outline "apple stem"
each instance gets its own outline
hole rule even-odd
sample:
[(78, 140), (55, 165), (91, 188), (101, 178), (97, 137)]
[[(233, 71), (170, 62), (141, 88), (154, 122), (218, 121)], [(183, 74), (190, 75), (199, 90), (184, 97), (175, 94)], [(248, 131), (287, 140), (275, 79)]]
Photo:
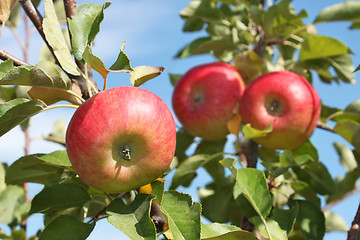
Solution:
[(282, 109), (280, 108), (282, 108), (281, 104), (278, 100), (274, 99), (275, 100), (271, 100), (271, 102), (265, 106), (269, 114), (274, 115), (272, 116), (276, 116), (281, 115), (282, 111)]
[(122, 150), (121, 153), (124, 160), (131, 160), (131, 154), (130, 147), (127, 145), (125, 145)]

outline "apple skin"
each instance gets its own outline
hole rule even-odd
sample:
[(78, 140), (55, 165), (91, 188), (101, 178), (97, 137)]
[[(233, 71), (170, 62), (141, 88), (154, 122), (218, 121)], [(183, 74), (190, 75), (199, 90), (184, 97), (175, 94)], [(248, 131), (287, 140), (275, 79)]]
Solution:
[(192, 135), (197, 136), (210, 141), (224, 139), (229, 132), (227, 128), (227, 123), (238, 111), (240, 99), (245, 89), (245, 84), (239, 72), (231, 64), (219, 62), (199, 65), (191, 69), (181, 77), (175, 86), (172, 98), (172, 104), (175, 114), (180, 122)]
[(162, 177), (172, 161), (174, 155), (176, 143), (176, 128), (173, 116), (164, 102), (156, 95), (149, 91), (135, 87), (116, 87), (101, 92), (84, 102), (75, 112), (70, 121), (66, 134), (66, 147), (69, 158), (76, 172), (83, 181), (90, 186), (108, 193), (117, 193), (126, 192), (140, 187), (153, 181), (157, 178)]
[(286, 70), (268, 73), (257, 78), (248, 85), (241, 100), (240, 110), (243, 124), (250, 123), (253, 128), (263, 130), (271, 124), (273, 128), (272, 132), (267, 134), (265, 137), (255, 138), (254, 141), (270, 149), (296, 149), (306, 142), (313, 132), (319, 119), (321, 110), (321, 105), (319, 96), (317, 92), (309, 82), (302, 76)]

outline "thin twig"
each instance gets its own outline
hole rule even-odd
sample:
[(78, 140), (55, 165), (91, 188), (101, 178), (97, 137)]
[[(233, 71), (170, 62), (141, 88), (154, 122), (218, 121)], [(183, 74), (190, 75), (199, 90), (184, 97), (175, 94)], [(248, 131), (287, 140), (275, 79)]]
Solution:
[(322, 211), (326, 211), (333, 207), (344, 200), (354, 195), (355, 194), (360, 193), (360, 189), (355, 189), (351, 191), (346, 194), (341, 198), (328, 204), (322, 208)]
[(27, 65), (31, 65), (30, 64), (12, 55), (1, 49), (0, 50), (0, 59), (5, 61), (9, 59), (12, 59), (15, 66)]
[(317, 124), (317, 126), (316, 127), (320, 129), (322, 129), (333, 133), (337, 133), (331, 128), (321, 124)]
[(74, 16), (74, 9), (75, 9), (77, 5), (76, 0), (64, 0), (64, 5), (67, 18), (71, 18), (70, 19)]

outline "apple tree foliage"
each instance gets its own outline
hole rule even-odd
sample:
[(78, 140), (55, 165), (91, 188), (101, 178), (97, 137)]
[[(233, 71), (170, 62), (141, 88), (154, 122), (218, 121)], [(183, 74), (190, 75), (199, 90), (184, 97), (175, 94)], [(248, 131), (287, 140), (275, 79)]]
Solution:
[[(334, 143), (335, 148), (346, 174), (336, 178), (331, 175), (319, 157), (316, 147), (309, 141), (297, 149), (280, 151), (267, 149), (254, 143), (251, 139), (272, 130), (260, 131), (242, 126), (236, 119), (228, 124), (231, 138), (215, 142), (208, 142), (192, 136), (179, 126), (177, 134), (177, 146), (173, 164), (167, 173), (173, 172), (173, 176), (164, 178), (171, 183), (170, 189), (165, 189), (164, 181), (158, 180), (145, 187), (128, 193), (110, 194), (101, 192), (84, 184), (73, 170), (65, 149), (56, 152), (25, 155), (10, 165), (0, 162), (0, 223), (10, 227), (10, 234), (0, 229), (0, 239), (86, 239), (96, 226), (97, 221), (104, 219), (124, 233), (131, 239), (280, 239), (322, 239), (327, 231), (348, 231), (349, 239), (357, 235), (357, 231), (350, 231), (341, 216), (330, 211), (326, 206), (342, 201), (347, 196), (357, 190), (360, 158), (360, 99), (342, 109), (334, 108), (323, 103), (321, 117), (318, 127), (340, 136), (350, 144)], [(190, 0), (188, 4), (180, 13), (184, 21), (183, 31), (188, 32), (200, 31), (205, 35), (189, 43), (176, 54), (179, 59), (199, 54), (211, 54), (219, 61), (231, 62), (241, 72), (247, 83), (264, 73), (282, 69), (286, 69), (305, 76), (310, 82), (316, 74), (325, 85), (334, 82), (340, 84), (355, 83), (354, 72), (360, 68), (353, 65), (351, 57), (352, 52), (345, 44), (336, 38), (317, 34), (315, 25), (334, 21), (346, 21), (351, 23), (350, 29), (360, 29), (360, 2), (352, 1), (340, 3), (323, 9), (312, 24), (305, 24), (302, 19), (308, 17), (305, 10), (297, 11), (291, 5), (291, 0), (285, 0), (265, 3), (261, 0)], [(146, 66), (132, 67), (122, 44), (115, 62), (110, 66), (105, 66), (102, 60), (92, 53), (92, 43), (99, 32), (106, 8), (111, 7), (111, 3), (76, 5), (74, 0), (43, 0), (43, 14), (36, 10), (40, 1), (21, 0), (3, 0), (0, 5), (0, 20), (3, 26), (14, 28), (18, 26), (22, 14), (27, 14), (43, 38), (44, 46), (41, 50), (41, 60), (33, 65), (12, 56), (0, 48), (0, 80), (0, 136), (19, 125), (24, 132), (29, 128), (28, 120), (34, 115), (53, 108), (62, 107), (75, 107), (100, 90), (91, 77), (92, 70), (98, 72), (104, 79), (105, 84), (109, 72), (129, 73), (131, 83), (136, 87), (160, 74), (165, 68)], [(188, 187), (194, 182), (199, 168), (204, 169), (213, 180), (198, 190), (200, 202), (194, 202), (191, 196), (176, 190), (179, 186)], [(34, 236), (26, 236), (26, 219), (34, 213), (43, 213), (45, 226)], [(27, 183), (41, 183), (44, 187), (32, 200), (27, 197)], [(62, 131), (55, 127), (55, 132), (44, 139), (65, 145)], [(175, 84), (180, 75), (170, 74), (170, 81)], [(359, 214), (354, 213), (354, 224), (358, 224)], [(57, 104), (63, 100), (70, 104)]]

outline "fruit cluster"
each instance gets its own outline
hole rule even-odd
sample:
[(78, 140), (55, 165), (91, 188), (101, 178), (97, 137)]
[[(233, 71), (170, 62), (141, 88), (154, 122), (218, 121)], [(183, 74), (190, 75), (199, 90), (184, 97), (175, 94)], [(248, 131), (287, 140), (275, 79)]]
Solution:
[[(158, 96), (144, 89), (132, 87), (116, 87), (99, 93), (88, 100), (80, 106), (73, 116), (68, 127), (66, 137), (66, 145), (69, 158), (80, 179), (90, 186), (109, 193), (119, 193), (136, 189), (151, 182), (160, 177), (168, 168), (173, 158), (176, 144), (176, 128), (173, 116), (167, 106)], [(240, 114), (243, 125), (250, 124), (253, 129), (263, 130), (271, 126), (272, 131), (263, 136), (252, 139), (266, 148), (277, 149), (294, 149), (305, 143), (311, 135), (319, 119), (321, 107), (319, 97), (316, 91), (305, 78), (295, 73), (287, 71), (282, 71), (267, 73), (259, 77), (246, 86), (240, 73), (231, 65), (227, 63), (211, 63), (194, 67), (189, 71), (177, 82), (173, 94), (172, 103), (174, 111), (182, 125), (192, 134), (206, 140), (213, 141), (225, 138), (229, 133), (228, 122)]]
[(295, 149), (305, 143), (314, 131), (320, 116), (321, 107), (319, 95), (313, 87), (304, 77), (293, 72), (283, 70), (264, 74), (251, 82), (246, 86), (238, 70), (228, 63), (211, 63), (194, 67), (180, 78), (175, 87), (172, 100), (173, 109), (180, 122), (191, 134), (210, 141), (225, 138), (229, 132), (227, 124), (236, 114), (240, 114), (243, 124), (249, 124), (253, 129), (264, 130), (271, 126), (272, 131), (261, 137), (254, 137), (254, 141), (267, 148), (274, 149)]

